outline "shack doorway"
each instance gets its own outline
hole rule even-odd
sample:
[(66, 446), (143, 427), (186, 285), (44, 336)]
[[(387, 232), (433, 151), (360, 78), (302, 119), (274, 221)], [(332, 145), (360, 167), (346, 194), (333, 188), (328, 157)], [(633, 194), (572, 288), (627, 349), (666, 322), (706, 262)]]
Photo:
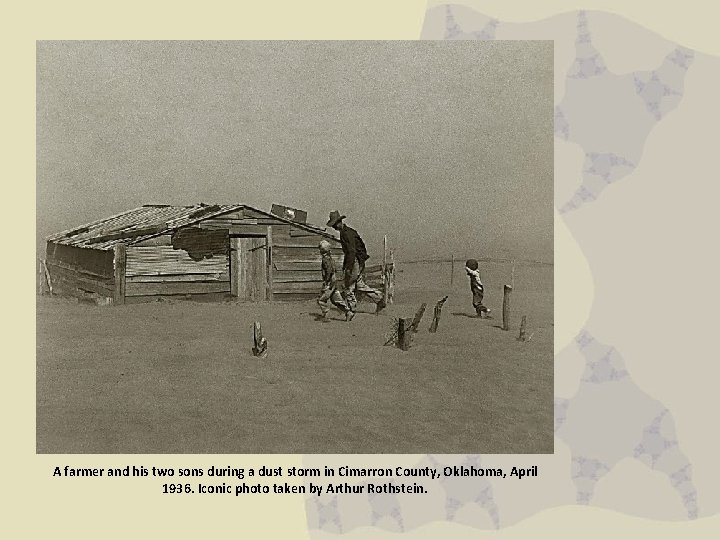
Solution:
[(268, 279), (270, 259), (267, 236), (249, 235), (230, 235), (230, 267), (231, 295), (241, 300), (252, 301), (260, 301), (269, 299), (269, 283)]

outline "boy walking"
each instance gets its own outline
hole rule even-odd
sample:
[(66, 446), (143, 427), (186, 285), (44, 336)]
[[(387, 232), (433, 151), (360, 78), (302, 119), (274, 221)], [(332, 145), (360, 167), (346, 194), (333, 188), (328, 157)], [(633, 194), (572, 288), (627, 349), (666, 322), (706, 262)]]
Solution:
[(346, 317), (346, 321), (351, 321), (354, 316), (354, 312), (346, 304), (337, 288), (335, 265), (331, 255), (331, 247), (328, 241), (322, 240), (319, 245), (319, 249), (322, 259), (321, 267), (323, 283), (321, 293), (317, 300), (317, 302), (321, 309), (322, 316), (322, 320), (327, 322), (331, 303), (344, 312)]
[(466, 272), (470, 279), (470, 286), (473, 297), (473, 307), (475, 308), (477, 317), (481, 318), (484, 316), (488, 318), (491, 310), (486, 307), (482, 304), (484, 293), (484, 288), (480, 278), (478, 261), (474, 259), (469, 259), (466, 263), (465, 268)]

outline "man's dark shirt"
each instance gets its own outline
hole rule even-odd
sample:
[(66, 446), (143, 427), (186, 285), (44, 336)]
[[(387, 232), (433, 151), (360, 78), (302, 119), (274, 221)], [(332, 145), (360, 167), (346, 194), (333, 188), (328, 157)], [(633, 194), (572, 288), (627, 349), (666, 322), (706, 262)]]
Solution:
[(340, 231), (340, 240), (344, 255), (343, 270), (351, 270), (356, 259), (361, 267), (369, 257), (363, 241), (356, 230), (344, 224)]

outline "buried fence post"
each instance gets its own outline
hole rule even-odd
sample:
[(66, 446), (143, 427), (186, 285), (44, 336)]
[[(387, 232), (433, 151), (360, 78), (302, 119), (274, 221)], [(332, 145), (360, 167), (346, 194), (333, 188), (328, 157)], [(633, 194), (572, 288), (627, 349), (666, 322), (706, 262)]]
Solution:
[(408, 318), (400, 318), (398, 321), (397, 343), (397, 347), (406, 352), (409, 349), (412, 337), (412, 333), (411, 320)]
[(512, 290), (512, 285), (504, 285), (503, 304), (502, 310), (503, 322), (502, 329), (506, 331), (509, 330), (510, 306), (510, 297)]
[(521, 321), (519, 334), (518, 341), (526, 341), (526, 317), (527, 316), (523, 315)]
[(424, 313), (426, 306), (424, 302), (418, 310), (413, 318), (403, 318), (395, 319), (394, 329), (390, 337), (384, 344), (384, 347), (392, 343), (399, 348), (403, 350), (408, 350), (412, 338), (412, 334), (418, 332), (418, 327)]
[(256, 321), (253, 326), (253, 333), (254, 345), (252, 349), (253, 355), (257, 357), (267, 357), (268, 351), (268, 344), (266, 338), (263, 337), (260, 323)]
[(419, 325), (424, 314), (426, 307), (426, 303), (422, 303), (420, 307), (416, 313), (412, 321), (410, 328), (412, 332), (417, 333), (419, 328)]
[(434, 314), (432, 322), (429, 328), (429, 332), (434, 333), (437, 331), (438, 326), (441, 315), (442, 307), (445, 302), (448, 298), (448, 296), (446, 296), (439, 301), (438, 301), (434, 308)]

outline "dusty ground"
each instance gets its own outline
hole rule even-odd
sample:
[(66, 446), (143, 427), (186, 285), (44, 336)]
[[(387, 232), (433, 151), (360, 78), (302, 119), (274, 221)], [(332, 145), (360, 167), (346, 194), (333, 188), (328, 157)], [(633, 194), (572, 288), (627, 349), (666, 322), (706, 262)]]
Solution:
[[(42, 453), (551, 453), (553, 449), (553, 274), (551, 266), (517, 266), (512, 300), (513, 330), (501, 331), (502, 284), (511, 281), (509, 264), (484, 264), (481, 270), (487, 287), (486, 302), (496, 318), (484, 320), (467, 317), (473, 312), (467, 277), (457, 264), (452, 290), (449, 285), (450, 264), (401, 264), (397, 279), (396, 303), (376, 317), (373, 304), (361, 304), (361, 311), (349, 325), (337, 311), (331, 323), (318, 323), (312, 315), (318, 311), (313, 302), (248, 304), (179, 301), (109, 307), (73, 303), (64, 299), (39, 297), (37, 308), (37, 452)], [(421, 302), (428, 302), (428, 309), (409, 352), (382, 346), (396, 316), (411, 317)], [(252, 322), (260, 320), (271, 349), (267, 360), (251, 356)], [(428, 333), (433, 303), (450, 292), (437, 334)], [(530, 342), (517, 342), (519, 318), (528, 315)]]

